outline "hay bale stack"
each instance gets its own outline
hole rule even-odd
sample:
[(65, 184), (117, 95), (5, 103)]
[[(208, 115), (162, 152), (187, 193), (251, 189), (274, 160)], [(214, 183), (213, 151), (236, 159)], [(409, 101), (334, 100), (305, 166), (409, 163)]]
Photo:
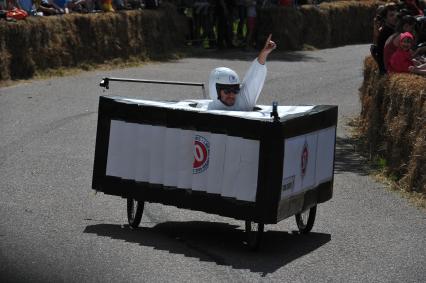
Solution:
[(300, 50), (303, 46), (303, 15), (296, 9), (285, 7), (271, 7), (269, 8), (261, 9), (259, 12), (258, 19), (256, 23), (258, 31), (258, 38), (257, 43), (258, 47), (263, 46), (265, 40), (271, 32), (273, 35), (273, 39), (277, 44), (281, 50)]
[(426, 193), (426, 77), (409, 74), (397, 74), (390, 76), (379, 76), (376, 64), (372, 58), (368, 57), (365, 61), (364, 76), (364, 81), (360, 91), (360, 95), (362, 107), (360, 129), (367, 140), (371, 153), (382, 157), (386, 159), (389, 173), (398, 179), (401, 186), (410, 191)]
[(363, 2), (345, 1), (330, 3), (324, 3), (319, 6), (306, 5), (302, 6), (298, 9), (283, 7), (266, 8), (259, 11), (259, 19), (258, 32), (259, 30), (258, 44), (262, 44), (268, 33), (273, 33), (275, 39), (282, 50), (291, 50), (300, 49), (305, 44), (320, 48), (339, 46), (350, 44), (372, 42), (373, 20), (379, 2), (373, 1)]
[(2, 59), (0, 63), (0, 80), (27, 78), (32, 77), (35, 71), (51, 68), (78, 66), (80, 64), (102, 63), (107, 60), (117, 58), (139, 57), (143, 59), (153, 59), (165, 56), (179, 47), (184, 46), (186, 30), (185, 19), (179, 15), (171, 5), (164, 5), (163, 9), (155, 10), (131, 11), (116, 13), (88, 14), (71, 14), (58, 17), (31, 17), (26, 20), (14, 23), (0, 22), (0, 55)]

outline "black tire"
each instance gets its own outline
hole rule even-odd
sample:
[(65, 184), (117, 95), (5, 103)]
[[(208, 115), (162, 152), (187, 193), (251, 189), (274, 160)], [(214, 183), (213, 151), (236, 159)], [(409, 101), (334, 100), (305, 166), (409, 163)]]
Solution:
[(137, 228), (139, 225), (141, 221), (144, 208), (144, 201), (138, 201), (132, 198), (128, 198), (127, 201), (127, 213), (129, 226), (133, 228)]
[(262, 223), (257, 223), (250, 221), (245, 221), (246, 242), (249, 249), (254, 251), (259, 249), (262, 238), (262, 237), (264, 230), (264, 224)]
[(301, 234), (305, 234), (309, 233), (312, 229), (315, 221), (317, 205), (313, 207), (308, 210), (310, 211), (307, 210), (301, 213), (295, 215), (297, 225), (299, 230)]

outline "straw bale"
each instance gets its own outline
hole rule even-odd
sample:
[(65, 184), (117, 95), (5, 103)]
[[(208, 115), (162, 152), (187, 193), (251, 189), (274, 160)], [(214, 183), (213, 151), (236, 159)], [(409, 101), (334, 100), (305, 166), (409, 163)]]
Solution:
[(184, 46), (186, 30), (185, 19), (177, 13), (176, 9), (168, 4), (161, 9), (156, 10), (130, 11), (115, 13), (85, 14), (72, 14), (60, 16), (40, 17), (30, 17), (25, 20), (14, 23), (0, 21), (0, 54), (2, 59), (0, 65), (0, 79), (15, 79), (32, 77), (35, 71), (51, 68), (70, 67), (87, 64), (100, 63), (117, 58), (127, 59), (131, 57), (139, 57), (143, 59), (157, 58), (166, 56), (180, 47)]
[(303, 41), (307, 44), (319, 48), (325, 48), (330, 46), (331, 38), (331, 27), (327, 11), (323, 9), (319, 9), (313, 6), (302, 6), (300, 11), (303, 16)]
[(400, 185), (408, 190), (426, 193), (425, 167), (426, 161), (426, 77), (410, 74), (395, 74), (388, 76), (378, 76), (377, 67), (372, 58), (368, 56), (364, 63), (364, 81), (360, 91), (360, 98), (362, 103), (360, 130), (364, 135), (370, 148), (370, 154), (380, 156), (386, 159), (389, 173), (396, 177), (399, 181)]
[(297, 9), (285, 7), (260, 9), (258, 17), (259, 19), (258, 32), (259, 30), (258, 44), (262, 44), (268, 34), (272, 33), (280, 48), (284, 50), (290, 50), (299, 49), (305, 44), (320, 48), (339, 46), (350, 44), (371, 42), (373, 30), (373, 19), (376, 13), (376, 9), (380, 2), (374, 1), (364, 1), (360, 2), (352, 1), (340, 1), (342, 2), (324, 3), (318, 6), (308, 5), (304, 5)]
[(258, 16), (257, 24), (257, 28), (259, 32), (258, 40), (257, 42), (258, 46), (262, 46), (268, 34), (272, 33), (274, 41), (275, 41), (281, 50), (300, 50), (303, 46), (303, 15), (298, 10), (288, 7), (269, 7), (261, 10)]

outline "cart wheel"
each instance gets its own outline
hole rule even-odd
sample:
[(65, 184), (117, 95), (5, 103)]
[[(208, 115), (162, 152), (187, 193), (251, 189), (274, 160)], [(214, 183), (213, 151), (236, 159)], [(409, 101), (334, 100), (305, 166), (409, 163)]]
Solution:
[(137, 228), (140, 224), (144, 208), (144, 201), (138, 201), (132, 198), (128, 198), (127, 201), (127, 213), (129, 226), (133, 228)]
[(251, 251), (252, 250), (256, 250), (259, 248), (262, 237), (262, 236), (264, 229), (264, 224), (262, 223), (257, 223), (250, 221), (245, 221), (245, 228), (247, 240), (247, 244)]
[(306, 234), (310, 232), (314, 224), (316, 213), (316, 206), (315, 206), (311, 208), (310, 209), (303, 212), (295, 215), (297, 225), (301, 234)]

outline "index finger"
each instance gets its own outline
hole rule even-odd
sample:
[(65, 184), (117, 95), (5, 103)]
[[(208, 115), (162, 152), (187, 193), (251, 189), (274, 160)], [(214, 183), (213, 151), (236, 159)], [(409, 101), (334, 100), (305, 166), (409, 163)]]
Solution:
[(268, 43), (271, 39), (272, 35), (272, 33), (270, 34), (269, 35), (266, 42)]

